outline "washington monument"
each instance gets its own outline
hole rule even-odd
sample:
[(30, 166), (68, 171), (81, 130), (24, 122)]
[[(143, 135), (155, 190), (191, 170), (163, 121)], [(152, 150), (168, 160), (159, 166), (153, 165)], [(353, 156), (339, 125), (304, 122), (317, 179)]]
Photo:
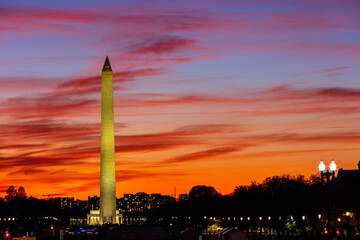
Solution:
[(102, 71), (102, 80), (101, 103), (101, 155), (100, 178), (100, 225), (107, 224), (113, 224), (117, 223), (116, 214), (116, 191), (115, 168), (115, 159), (114, 136), (114, 118), (113, 95), (113, 74), (109, 59), (107, 56)]

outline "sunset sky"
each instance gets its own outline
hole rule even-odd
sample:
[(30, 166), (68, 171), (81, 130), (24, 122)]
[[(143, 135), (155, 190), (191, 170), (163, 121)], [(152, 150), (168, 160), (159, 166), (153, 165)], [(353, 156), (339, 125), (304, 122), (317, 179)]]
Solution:
[(0, 197), (10, 185), (24, 187), (28, 195), (41, 198), (49, 193), (55, 196), (73, 196), (80, 199), (99, 194), (100, 156), (100, 114), (101, 70), (107, 54), (114, 72), (115, 136), (116, 151), (117, 197), (138, 192), (173, 194), (175, 186), (178, 194), (188, 193), (193, 185), (210, 185), (223, 194), (230, 194), (236, 186), (249, 184), (273, 175), (288, 174), (309, 176), (318, 172), (317, 167), (322, 158), (328, 167), (333, 158), (340, 169), (355, 169), (360, 157), (360, 1), (356, 0), (228, 1), (211, 0), (87, 1), (62, 0), (22, 1), (0, 1)]

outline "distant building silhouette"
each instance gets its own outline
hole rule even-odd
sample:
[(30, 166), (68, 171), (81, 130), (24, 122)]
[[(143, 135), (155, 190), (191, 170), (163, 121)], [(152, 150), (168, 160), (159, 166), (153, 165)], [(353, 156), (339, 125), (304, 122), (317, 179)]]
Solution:
[(74, 198), (72, 197), (56, 197), (55, 199), (54, 197), (54, 202), (59, 205), (62, 209), (69, 208), (73, 208), (74, 204)]
[(180, 194), (179, 196), (179, 200), (182, 201), (188, 201), (189, 199), (189, 194)]
[(338, 200), (338, 204), (345, 210), (360, 210), (359, 202), (360, 204), (360, 160), (358, 164), (358, 169), (349, 170), (345, 170), (341, 168), (339, 169), (336, 181), (335, 195)]
[(100, 197), (96, 196), (90, 197), (89, 195), (88, 198), (88, 202), (89, 210), (99, 210), (100, 206)]

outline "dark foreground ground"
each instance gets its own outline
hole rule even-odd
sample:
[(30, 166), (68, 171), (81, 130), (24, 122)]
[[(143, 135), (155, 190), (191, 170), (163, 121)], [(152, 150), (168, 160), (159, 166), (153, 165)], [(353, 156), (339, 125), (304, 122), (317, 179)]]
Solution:
[[(330, 238), (326, 236), (276, 236), (254, 235), (248, 236), (248, 240), (325, 240), (329, 239), (334, 240), (360, 240), (360, 236), (338, 236)], [(83, 235), (80, 234), (76, 235), (64, 235), (64, 240), (106, 240), (110, 239), (103, 234), (93, 235)], [(203, 235), (201, 240), (232, 240), (231, 238), (229, 239), (226, 238), (222, 239), (217, 235)], [(198, 238), (184, 238), (179, 234), (169, 236), (168, 240), (198, 240)], [(41, 240), (59, 240), (61, 236), (40, 236), (36, 239)], [(147, 239), (138, 239), (131, 238), (127, 239), (120, 239), (123, 240), (149, 240)], [(24, 237), (23, 240), (27, 240)], [(155, 238), (151, 240), (156, 240)], [(233, 240), (238, 240), (237, 238)]]

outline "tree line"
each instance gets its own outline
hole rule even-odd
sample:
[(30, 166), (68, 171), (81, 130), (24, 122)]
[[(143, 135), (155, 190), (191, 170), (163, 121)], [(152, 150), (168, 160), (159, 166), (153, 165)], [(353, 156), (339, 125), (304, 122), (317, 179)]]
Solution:
[[(190, 226), (205, 228), (216, 222), (222, 226), (240, 226), (246, 227), (250, 225), (257, 226), (266, 224), (270, 225), (287, 224), (292, 227), (315, 229), (316, 225), (323, 226), (327, 218), (328, 191), (330, 186), (331, 207), (330, 205), (331, 222), (336, 228), (351, 225), (360, 229), (360, 218), (359, 189), (354, 189), (350, 186), (345, 187), (337, 182), (337, 178), (331, 185), (324, 186), (319, 174), (306, 178), (301, 175), (296, 176), (286, 175), (268, 177), (259, 183), (253, 182), (249, 185), (238, 185), (231, 195), (221, 195), (214, 187), (201, 185), (195, 186), (189, 191), (189, 200), (174, 202), (156, 209), (151, 209), (146, 215), (148, 225), (167, 225), (171, 223), (178, 224), (183, 228)], [(23, 187), (15, 188), (11, 185), (6, 192), (5, 198), (0, 198), (0, 216), (7, 217), (54, 216), (64, 219), (64, 224), (70, 216), (74, 215), (74, 211), (67, 212), (52, 201), (44, 200), (28, 197)], [(85, 212), (78, 212), (76, 216), (86, 216)], [(244, 221), (240, 222), (241, 217)]]
[[(343, 198), (345, 189), (335, 179), (330, 186), (324, 184), (319, 174), (306, 178), (302, 175), (295, 176), (285, 175), (268, 177), (260, 183), (253, 182), (249, 185), (241, 185), (236, 187), (231, 195), (223, 195), (217, 192), (214, 187), (201, 185), (193, 187), (189, 193), (189, 200), (176, 202), (153, 211), (148, 218), (147, 224), (179, 225), (181, 229), (187, 226), (199, 227), (204, 230), (213, 224), (223, 227), (229, 227), (234, 226), (245, 229), (252, 227), (268, 227), (282, 231), (307, 232), (316, 231), (321, 232), (326, 227), (327, 215), (328, 194), (329, 186), (331, 200), (330, 211), (330, 221), (333, 229), (354, 229), (360, 227), (360, 205), (356, 198)], [(347, 214), (351, 211), (351, 217)]]

